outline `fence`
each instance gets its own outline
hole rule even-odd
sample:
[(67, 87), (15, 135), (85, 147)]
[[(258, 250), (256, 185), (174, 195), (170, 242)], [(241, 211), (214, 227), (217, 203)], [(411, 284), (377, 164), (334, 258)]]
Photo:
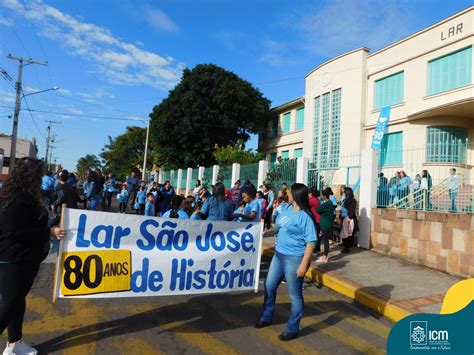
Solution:
[[(405, 149), (381, 150), (378, 164), (377, 207), (417, 209), (452, 212), (465, 212), (472, 213), (474, 209), (473, 193), (474, 184), (472, 172), (474, 144), (467, 141), (453, 141), (449, 142), (440, 142), (421, 147), (413, 147)], [(451, 176), (452, 169), (456, 169), (456, 173)]]
[(257, 187), (258, 181), (259, 163), (256, 163), (252, 164), (240, 165), (240, 179), (242, 183), (243, 183), (248, 180)]
[(274, 190), (278, 190), (283, 183), (285, 183), (289, 186), (296, 182), (297, 178), (297, 159), (283, 159), (279, 161), (269, 165), (269, 170), (266, 181), (271, 184)]
[(329, 187), (334, 188), (334, 187), (343, 185), (351, 187), (357, 187), (360, 175), (360, 153), (351, 153), (339, 156), (339, 163), (337, 167), (327, 167), (318, 169), (318, 162), (310, 162), (308, 166), (308, 174), (307, 176), (308, 186), (316, 187), (319, 190)]

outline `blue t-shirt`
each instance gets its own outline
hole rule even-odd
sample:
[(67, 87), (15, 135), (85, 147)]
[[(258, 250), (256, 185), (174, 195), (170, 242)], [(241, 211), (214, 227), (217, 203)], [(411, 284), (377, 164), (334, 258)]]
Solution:
[(242, 214), (247, 215), (251, 213), (251, 212), (255, 212), (256, 214), (255, 218), (251, 220), (246, 218), (241, 219), (245, 222), (259, 222), (262, 213), (261, 209), (260, 204), (256, 198), (249, 203), (246, 204)]
[(305, 252), (306, 244), (310, 242), (315, 242), (317, 239), (315, 226), (311, 217), (304, 211), (301, 210), (294, 212), (292, 204), (282, 205), (282, 206), (276, 222), (278, 231), (276, 247), (276, 251), (282, 254), (292, 256), (303, 256)]
[(260, 218), (263, 218), (264, 206), (264, 201), (266, 201), (262, 198), (258, 198), (255, 200), (257, 200), (260, 206)]
[(221, 221), (219, 220), (227, 221), (231, 221), (233, 213), (233, 208), (231, 202), (226, 198), (219, 202), (215, 196), (209, 196), (205, 201), (201, 209), (201, 213), (202, 213), (208, 216), (207, 220), (214, 220)]
[(190, 218), (192, 220), (202, 220), (202, 219), (199, 215), (198, 213), (193, 213)]
[(111, 184), (105, 187), (105, 189), (109, 192), (114, 192), (114, 186), (115, 180), (114, 178), (110, 178), (106, 181)]
[[(178, 215), (178, 219), (190, 219), (189, 215), (182, 209), (181, 209), (177, 211)], [(160, 217), (165, 218), (170, 218), (170, 213), (171, 215), (172, 210), (168, 210)]]
[(137, 193), (137, 202), (140, 204), (145, 204), (146, 202), (146, 192), (141, 190)]
[(152, 202), (148, 201), (147, 201), (145, 205), (145, 209), (144, 214), (146, 216), (154, 216), (155, 214), (155, 206)]
[(52, 191), (54, 186), (54, 179), (50, 176), (45, 175), (45, 176), (42, 177), (41, 189), (45, 191)]

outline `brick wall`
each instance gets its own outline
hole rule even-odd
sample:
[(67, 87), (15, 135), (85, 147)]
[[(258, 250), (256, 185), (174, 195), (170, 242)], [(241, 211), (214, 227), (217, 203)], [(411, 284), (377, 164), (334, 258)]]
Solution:
[(474, 277), (474, 214), (427, 212), (408, 210), (386, 209), (372, 208), (371, 247), (377, 251), (402, 259), (452, 274), (465, 277)]

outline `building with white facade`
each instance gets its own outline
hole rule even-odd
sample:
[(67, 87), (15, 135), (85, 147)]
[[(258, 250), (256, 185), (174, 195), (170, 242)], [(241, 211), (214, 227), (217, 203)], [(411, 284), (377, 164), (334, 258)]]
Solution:
[(260, 135), (259, 144), (259, 151), (265, 153), (268, 161), (274, 163), (278, 157), (285, 159), (297, 158), (303, 156), (303, 137), (305, 126), (305, 116), (304, 97), (300, 97), (272, 109), (272, 118), (266, 130)]
[[(441, 181), (448, 173), (450, 167), (456, 167), (466, 181), (474, 182), (472, 167), (474, 163), (474, 90), (473, 79), (474, 7), (471, 7), (373, 53), (367, 48), (359, 48), (340, 55), (321, 64), (307, 74), (304, 101), (304, 129), (296, 132), (281, 129), (281, 134), (276, 134), (276, 123), (261, 135), (259, 149), (267, 154), (267, 159), (274, 159), (276, 155), (292, 158), (291, 152), (296, 146), (303, 149), (302, 153), (311, 163), (309, 171), (318, 171), (334, 184), (353, 183), (359, 165), (358, 156), (362, 149), (370, 148), (381, 107), (391, 106), (391, 113), (387, 133), (383, 139), (379, 162), (380, 168), (388, 178), (396, 171), (403, 170), (413, 177), (424, 169), (429, 170), (435, 181)], [(274, 109), (279, 118), (279, 127), (286, 125), (285, 117), (296, 117), (295, 112), (301, 104), (295, 100)]]

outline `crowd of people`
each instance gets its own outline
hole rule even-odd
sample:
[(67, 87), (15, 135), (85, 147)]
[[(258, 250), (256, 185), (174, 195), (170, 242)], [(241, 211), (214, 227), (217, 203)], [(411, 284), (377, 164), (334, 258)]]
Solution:
[[(432, 209), (431, 196), (431, 189), (433, 185), (431, 176), (427, 170), (423, 170), (421, 174), (417, 174), (413, 179), (402, 170), (395, 172), (395, 175), (388, 180), (383, 173), (379, 173), (377, 184), (377, 207), (385, 207), (394, 205), (400, 208), (404, 208), (411, 203), (415, 209)], [(455, 168), (450, 168), (450, 174), (445, 183), (449, 196), (449, 212), (457, 212), (456, 200), (461, 184), (461, 180)]]
[[(325, 188), (321, 193), (315, 188), (309, 188), (303, 184), (295, 183), (290, 187), (283, 182), (275, 195), (271, 184), (264, 184), (257, 189), (249, 180), (242, 185), (238, 180), (229, 191), (220, 181), (208, 189), (197, 180), (191, 195), (183, 196), (177, 194), (169, 181), (162, 185), (152, 181), (146, 183), (139, 180), (136, 172), (132, 172), (123, 183), (118, 183), (112, 174), (104, 176), (99, 169), (90, 171), (83, 186), (83, 194), (78, 193), (79, 181), (74, 174), (62, 169), (44, 174), (42, 161), (31, 158), (23, 158), (18, 160), (13, 171), (0, 193), (0, 333), (8, 329), (8, 341), (4, 354), (28, 353), (36, 354), (36, 350), (22, 341), (22, 326), (27, 295), (37, 274), (40, 264), (49, 253), (51, 236), (61, 240), (67, 235), (67, 231), (60, 229), (52, 216), (59, 215), (61, 207), (76, 208), (81, 203), (90, 210), (111, 210), (114, 194), (119, 202), (119, 212), (124, 213), (129, 207), (139, 214), (169, 218), (222, 221), (251, 222), (263, 222), (266, 235), (274, 234), (276, 238), (275, 254), (271, 262), (265, 282), (264, 309), (254, 327), (261, 328), (271, 325), (275, 308), (276, 292), (280, 283), (285, 279), (291, 299), (291, 313), (286, 330), (278, 338), (284, 342), (297, 337), (303, 308), (302, 284), (313, 254), (323, 249), (317, 261), (327, 263), (330, 241), (340, 238), (344, 246), (343, 252), (348, 252), (354, 243), (354, 236), (357, 231), (356, 202), (351, 188), (342, 187), (339, 203), (330, 188)], [(335, 226), (341, 231), (334, 234)]]

